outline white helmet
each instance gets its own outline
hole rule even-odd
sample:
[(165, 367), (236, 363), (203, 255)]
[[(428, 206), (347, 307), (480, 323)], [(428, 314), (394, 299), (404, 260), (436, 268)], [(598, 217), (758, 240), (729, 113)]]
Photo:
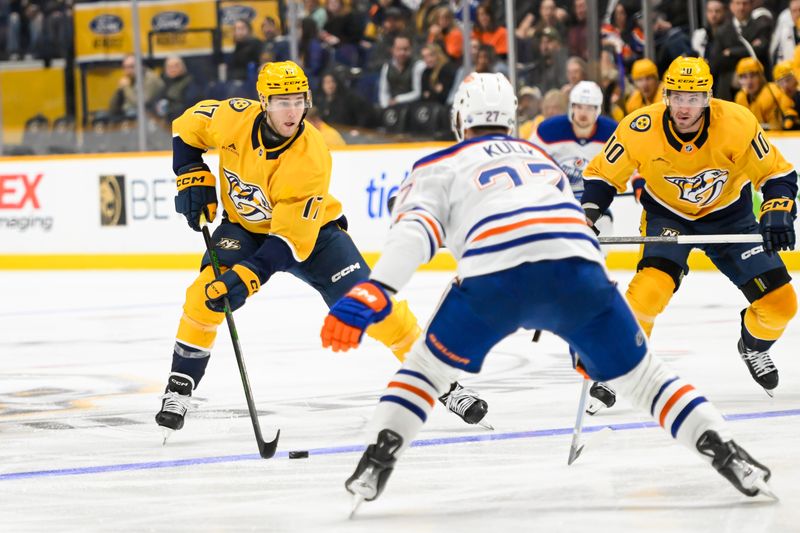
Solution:
[(569, 94), (568, 115), (570, 122), (572, 122), (573, 114), (572, 108), (573, 104), (580, 104), (594, 106), (598, 109), (595, 117), (595, 121), (600, 116), (603, 102), (603, 94), (599, 85), (591, 81), (579, 81), (572, 89)]
[(510, 82), (500, 73), (471, 73), (461, 82), (455, 95), (451, 113), (451, 126), (459, 142), (463, 140), (465, 131), (470, 128), (481, 126), (492, 126), (511, 130), (514, 126), (516, 119), (517, 100)]

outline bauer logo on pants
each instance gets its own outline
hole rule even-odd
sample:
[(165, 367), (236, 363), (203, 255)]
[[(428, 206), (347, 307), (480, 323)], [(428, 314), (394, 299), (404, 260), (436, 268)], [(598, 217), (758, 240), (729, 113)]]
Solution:
[(101, 226), (122, 226), (126, 225), (125, 191), (125, 179), (124, 175), (101, 175), (99, 179), (100, 212)]

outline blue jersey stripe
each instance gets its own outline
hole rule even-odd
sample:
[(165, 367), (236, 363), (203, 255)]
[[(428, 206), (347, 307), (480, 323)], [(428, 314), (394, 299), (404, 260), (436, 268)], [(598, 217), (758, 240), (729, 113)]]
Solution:
[(531, 212), (538, 212), (556, 209), (570, 209), (578, 212), (582, 215), (584, 214), (583, 209), (573, 203), (565, 202), (556, 204), (539, 206), (534, 206), (522, 208), (507, 212), (494, 214), (479, 221), (470, 229), (465, 238), (465, 242), (469, 240), (470, 236), (484, 225), (494, 221), (515, 216), (519, 214)]
[(485, 247), (469, 249), (464, 253), (462, 257), (466, 257), (491, 253), (522, 245), (544, 240), (561, 239), (565, 239), (584, 240), (589, 242), (599, 250), (600, 248), (596, 239), (587, 235), (581, 233), (563, 232), (549, 232), (544, 233), (529, 235), (512, 240)]
[(430, 380), (423, 374), (415, 371), (405, 369), (401, 369), (396, 372), (396, 374), (402, 374), (411, 376), (416, 378), (426, 383), (435, 390), (437, 389)]
[(663, 383), (658, 392), (655, 396), (652, 402), (651, 407), (651, 416), (655, 416), (655, 408), (658, 401), (664, 391), (671, 383), (675, 382), (679, 378), (676, 376)]
[(407, 409), (420, 418), (423, 423), (426, 421), (427, 417), (426, 413), (420, 408), (411, 402), (401, 397), (392, 395), (385, 395), (380, 398), (380, 402), (386, 401), (395, 403)]
[(679, 429), (684, 421), (693, 410), (699, 405), (703, 403), (707, 402), (707, 398), (700, 396), (695, 398), (684, 407), (675, 419), (672, 425), (671, 430), (671, 434), (673, 438), (676, 438), (677, 433)]
[(430, 232), (430, 230), (425, 223), (418, 219), (412, 218), (405, 218), (399, 222), (414, 222), (420, 225), (423, 229), (428, 238), (430, 245), (430, 259), (432, 259), (436, 252), (437, 246), (433, 237)]

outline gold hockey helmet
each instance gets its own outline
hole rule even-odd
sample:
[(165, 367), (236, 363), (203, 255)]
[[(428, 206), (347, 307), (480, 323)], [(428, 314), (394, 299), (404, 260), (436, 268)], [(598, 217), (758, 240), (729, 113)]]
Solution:
[(294, 94), (303, 93), (306, 98), (306, 107), (311, 107), (311, 95), (308, 80), (301, 67), (291, 61), (269, 62), (263, 65), (259, 72), (256, 86), (262, 108), (266, 110), (270, 97), (275, 95)]
[(713, 85), (713, 78), (708, 63), (702, 58), (680, 56), (671, 63), (664, 76), (664, 89), (669, 90), (693, 92), (706, 92), (710, 93)]

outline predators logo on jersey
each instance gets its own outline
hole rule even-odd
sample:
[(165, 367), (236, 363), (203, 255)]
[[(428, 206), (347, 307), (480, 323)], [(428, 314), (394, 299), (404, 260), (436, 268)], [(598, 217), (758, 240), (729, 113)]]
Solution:
[(262, 190), (258, 187), (249, 183), (244, 182), (239, 176), (223, 167), (222, 171), (228, 182), (228, 195), (240, 216), (250, 222), (257, 222), (272, 219), (272, 208)]
[(742, 199), (742, 208), (751, 205), (742, 198), (747, 185), (751, 183), (758, 191), (767, 180), (789, 175), (794, 170), (780, 152), (769, 143), (757, 121), (747, 109), (734, 103), (712, 98), (703, 116), (701, 128), (689, 137), (680, 135), (674, 131), (665, 103), (657, 103), (641, 109), (638, 114), (624, 118), (599, 154), (593, 158), (584, 171), (585, 181), (600, 180), (612, 186), (620, 193), (626, 191), (628, 179), (636, 170), (645, 179), (645, 187), (642, 200), (650, 208), (657, 204), (663, 210), (689, 220), (695, 220), (730, 206)]
[(307, 122), (301, 124), (294, 135), (278, 146), (269, 148), (262, 137), (265, 117), (258, 102), (239, 98), (224, 101), (204, 100), (186, 110), (173, 124), (173, 135), (178, 137), (187, 145), (198, 150), (197, 156), (211, 148), (219, 148), (219, 181), (221, 202), (230, 221), (241, 225), (250, 232), (278, 236), (287, 243), (298, 261), (305, 260), (313, 249), (321, 226), (341, 217), (341, 203), (328, 193), (331, 171), (331, 158), (330, 153), (319, 131)]
[(677, 186), (680, 191), (680, 199), (701, 206), (709, 205), (715, 201), (720, 195), (724, 185), (728, 178), (728, 174), (727, 170), (713, 169), (704, 171), (698, 175), (691, 177), (669, 176), (664, 176), (667, 181)]

